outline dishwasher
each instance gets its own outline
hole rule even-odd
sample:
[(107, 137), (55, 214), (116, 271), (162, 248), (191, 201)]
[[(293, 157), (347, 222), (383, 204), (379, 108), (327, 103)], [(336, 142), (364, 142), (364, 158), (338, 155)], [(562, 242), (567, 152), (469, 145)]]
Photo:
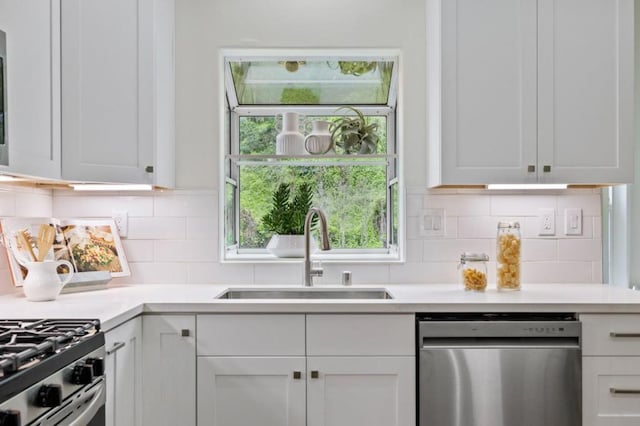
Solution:
[(421, 314), (417, 315), (418, 357), (418, 426), (581, 426), (581, 351), (580, 347), (581, 325), (574, 314), (552, 314), (501, 313), (497, 314)]

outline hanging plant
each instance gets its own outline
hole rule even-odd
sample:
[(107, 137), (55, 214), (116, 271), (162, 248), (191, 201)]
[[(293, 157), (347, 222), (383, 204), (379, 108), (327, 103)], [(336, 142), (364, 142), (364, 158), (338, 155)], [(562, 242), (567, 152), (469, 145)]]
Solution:
[(358, 76), (371, 72), (375, 71), (377, 66), (377, 62), (355, 61), (339, 61), (338, 64), (340, 69), (343, 74)]
[(379, 138), (377, 134), (378, 127), (378, 123), (369, 123), (367, 119), (362, 112), (355, 108), (350, 106), (343, 106), (336, 111), (345, 110), (350, 110), (356, 113), (356, 116), (344, 116), (332, 124), (330, 129), (332, 139), (336, 146), (341, 147), (345, 154), (372, 154), (376, 152)]

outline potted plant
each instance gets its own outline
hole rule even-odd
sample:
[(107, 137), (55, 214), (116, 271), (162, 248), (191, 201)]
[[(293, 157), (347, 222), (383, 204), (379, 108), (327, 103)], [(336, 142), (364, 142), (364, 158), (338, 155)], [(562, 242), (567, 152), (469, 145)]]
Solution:
[[(267, 246), (268, 251), (278, 257), (304, 257), (304, 224), (307, 213), (312, 206), (313, 188), (310, 184), (304, 183), (295, 188), (289, 183), (281, 183), (273, 193), (271, 207), (268, 213), (262, 217), (262, 224), (264, 229), (273, 234)], [(315, 251), (317, 247), (312, 238), (312, 247)]]
[(362, 112), (355, 108), (350, 106), (345, 106), (336, 110), (347, 109), (356, 113), (356, 116), (344, 116), (332, 124), (331, 129), (331, 133), (332, 139), (335, 145), (343, 149), (345, 154), (372, 154), (376, 152), (378, 140), (379, 139), (377, 134), (378, 124), (374, 122), (370, 124)]
[(364, 74), (371, 72), (375, 70), (377, 66), (377, 62), (360, 61), (339, 61), (338, 64), (340, 69), (343, 74), (349, 75), (353, 75), (357, 77)]

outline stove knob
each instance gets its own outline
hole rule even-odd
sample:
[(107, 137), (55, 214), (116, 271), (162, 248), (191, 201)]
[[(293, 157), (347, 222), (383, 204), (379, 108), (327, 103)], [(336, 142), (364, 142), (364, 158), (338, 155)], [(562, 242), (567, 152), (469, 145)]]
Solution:
[(39, 407), (54, 407), (58, 406), (62, 404), (62, 389), (60, 385), (42, 385), (38, 391), (35, 402), (35, 405)]
[(93, 379), (93, 367), (88, 364), (79, 364), (74, 366), (71, 378), (71, 383), (78, 385), (86, 385), (92, 383)]
[(0, 426), (21, 426), (21, 421), (20, 412), (16, 410), (7, 410), (5, 411), (0, 411)]
[(86, 360), (86, 364), (92, 365), (93, 369), (93, 374), (95, 377), (99, 377), (104, 375), (105, 371), (104, 360), (101, 358), (89, 358)]

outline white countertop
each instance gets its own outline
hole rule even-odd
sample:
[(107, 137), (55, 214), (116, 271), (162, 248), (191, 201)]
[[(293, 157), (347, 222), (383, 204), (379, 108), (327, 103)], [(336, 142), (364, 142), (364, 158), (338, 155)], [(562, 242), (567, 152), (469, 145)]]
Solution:
[[(13, 294), (0, 296), (0, 318), (99, 318), (106, 331), (141, 313), (284, 313), (299, 312), (320, 313), (393, 313), (442, 312), (551, 312), (602, 313), (640, 313), (640, 292), (612, 286), (595, 284), (530, 284), (515, 292), (499, 292), (490, 289), (483, 293), (464, 292), (458, 285), (423, 285), (353, 286), (372, 288), (385, 287), (395, 298), (388, 300), (217, 300), (214, 297), (229, 287), (244, 288), (248, 286), (198, 285), (146, 285), (115, 286), (104, 290), (60, 295), (57, 300), (48, 302), (28, 302), (19, 290)], [(260, 285), (261, 289), (274, 287)]]

